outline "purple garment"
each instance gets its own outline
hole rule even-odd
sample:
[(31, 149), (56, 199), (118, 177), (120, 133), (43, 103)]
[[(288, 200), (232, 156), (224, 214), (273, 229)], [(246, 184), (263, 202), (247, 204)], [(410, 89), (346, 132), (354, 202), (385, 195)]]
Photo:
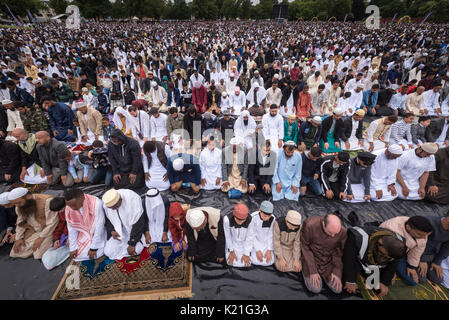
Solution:
[[(172, 248), (174, 252), (178, 252), (175, 248), (175, 242), (172, 241), (171, 244)], [(179, 243), (181, 246), (181, 251), (182, 249), (182, 240), (180, 240)], [(188, 244), (185, 249), (186, 252), (188, 248)]]
[(68, 235), (62, 234), (60, 238), (60, 247), (65, 246), (68, 238)]

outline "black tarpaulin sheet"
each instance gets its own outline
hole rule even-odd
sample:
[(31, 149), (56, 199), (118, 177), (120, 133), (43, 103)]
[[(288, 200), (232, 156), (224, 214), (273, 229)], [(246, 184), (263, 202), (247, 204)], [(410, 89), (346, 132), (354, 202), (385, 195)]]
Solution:
[[(336, 295), (326, 288), (318, 295), (310, 294), (305, 288), (301, 275), (290, 273), (283, 274), (272, 267), (265, 268), (255, 267), (244, 269), (229, 268), (215, 263), (194, 265), (193, 274), (193, 299), (249, 299), (253, 300), (272, 299), (280, 300), (303, 299), (361, 299), (361, 296), (351, 296), (347, 294)], [(321, 197), (305, 196), (298, 202), (283, 200), (274, 203), (275, 216), (285, 215), (289, 209), (303, 209), (304, 218), (313, 215), (322, 215), (339, 210), (342, 214), (345, 221), (350, 211), (355, 211), (362, 222), (383, 221), (396, 216), (403, 215), (411, 216), (418, 215), (430, 216), (434, 215), (442, 216), (449, 210), (449, 205), (439, 205), (424, 201), (409, 201), (395, 200), (391, 202), (349, 203), (325, 199)], [(0, 299), (50, 299), (63, 276), (68, 261), (53, 270), (48, 271), (43, 267), (42, 263), (31, 258), (25, 259), (15, 259), (9, 258), (10, 246), (4, 246), (0, 251)], [(230, 213), (237, 202), (241, 201), (248, 205), (250, 212), (256, 211), (261, 201), (266, 200), (265, 196), (259, 194), (250, 196), (246, 195), (240, 200), (229, 199), (220, 191), (202, 191), (196, 196), (190, 190), (186, 189), (177, 194), (165, 192), (171, 201), (178, 201), (182, 203), (189, 203), (192, 207), (205, 206), (210, 206), (221, 209), (222, 215)], [(101, 197), (106, 190), (103, 185), (80, 187), (87, 193)], [(43, 193), (59, 196), (63, 194), (63, 188), (49, 189)], [(6, 186), (0, 186), (0, 191), (4, 190)], [(144, 188), (139, 194), (144, 194)]]

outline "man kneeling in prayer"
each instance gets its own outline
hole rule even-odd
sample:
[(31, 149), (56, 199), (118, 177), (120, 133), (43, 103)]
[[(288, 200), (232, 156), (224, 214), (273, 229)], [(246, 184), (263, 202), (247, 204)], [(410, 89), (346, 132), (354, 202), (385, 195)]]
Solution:
[(225, 253), (225, 239), (223, 231), (220, 234), (218, 227), (220, 220), (221, 222), (220, 210), (210, 207), (198, 207), (200, 208), (188, 209), (186, 216), (186, 235), (189, 246), (188, 245), (187, 256), (189, 261), (200, 262), (217, 262), (221, 263), (224, 261)]
[(79, 189), (74, 188), (66, 191), (65, 196), (66, 206), (65, 213), (67, 224), (69, 240), (70, 257), (76, 261), (82, 261), (99, 258), (104, 255), (104, 249), (106, 242), (106, 236), (104, 212), (101, 200), (94, 196), (85, 194)]
[(103, 196), (103, 206), (105, 211), (107, 232), (110, 237), (107, 242), (104, 251), (105, 255), (111, 259), (119, 260), (126, 257), (139, 255), (143, 251), (144, 247), (150, 244), (147, 215), (144, 212), (141, 198), (138, 194), (131, 190), (125, 189), (109, 189)]
[(274, 263), (273, 246), (273, 227), (275, 218), (273, 214), (274, 208), (273, 204), (268, 201), (263, 201), (260, 206), (260, 210), (251, 214), (252, 220), (254, 237), (252, 250), (251, 253), (251, 261), (252, 265), (269, 266)]
[(300, 234), (302, 217), (298, 211), (293, 210), (289, 210), (286, 216), (277, 218), (274, 223), (273, 234), (273, 242), (275, 258), (275, 265), (276, 269), (282, 272), (301, 272), (302, 268), (300, 257), (301, 257), (300, 240)]
[(40, 194), (32, 194), (25, 188), (14, 188), (8, 195), (8, 199), (11, 205), (16, 206), (17, 222), (15, 241), (13, 248), (10, 253), (10, 257), (17, 258), (27, 258), (33, 255), (35, 259), (41, 259), (43, 255), (53, 244), (52, 238), (53, 232), (59, 222), (58, 213), (50, 210), (50, 204), (52, 197), (48, 195)]
[(219, 233), (223, 232), (225, 236), (225, 250), (227, 265), (235, 267), (249, 267), (251, 264), (251, 260), (250, 256), (253, 245), (254, 237), (252, 217), (248, 215), (248, 208), (245, 204), (239, 203), (234, 207), (233, 213), (223, 217), (219, 224)]
[(372, 268), (379, 268), (379, 287), (374, 289), (380, 289), (379, 297), (388, 295), (388, 288), (392, 283), (399, 260), (405, 256), (407, 248), (404, 239), (394, 232), (386, 229), (367, 225), (363, 227), (353, 227), (348, 229), (347, 235), (348, 235), (343, 252), (343, 275), (344, 289), (351, 294), (355, 294), (357, 287), (356, 281), (358, 276), (361, 272), (366, 276), (376, 271)]
[(347, 197), (344, 201), (356, 202), (360, 202), (369, 201), (371, 198), (370, 192), (371, 170), (371, 165), (375, 162), (376, 155), (372, 154), (368, 152), (359, 152), (356, 157), (350, 160), (351, 164), (349, 174), (349, 178), (348, 193)]

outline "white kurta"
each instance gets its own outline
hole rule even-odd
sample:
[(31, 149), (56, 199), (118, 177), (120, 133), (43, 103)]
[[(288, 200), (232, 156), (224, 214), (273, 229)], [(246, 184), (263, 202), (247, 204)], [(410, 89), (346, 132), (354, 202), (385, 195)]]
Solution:
[[(144, 139), (140, 139), (137, 134), (141, 133), (143, 137), (150, 141), (151, 130), (152, 132), (150, 125), (150, 120), (149, 116), (146, 112), (139, 110), (137, 116), (135, 117), (131, 115), (129, 115), (130, 121), (132, 125), (131, 127), (132, 131), (132, 136), (137, 139), (141, 147), (142, 147), (145, 142)], [(139, 122), (139, 118), (140, 116), (140, 120)]]
[(449, 125), (446, 120), (445, 122), (442, 131), (440, 135), (435, 142), (442, 148), (446, 147), (447, 146), (443, 143), (447, 140), (446, 139), (447, 132), (449, 128)]
[(207, 190), (216, 190), (221, 188), (222, 181), (216, 186), (216, 178), (222, 178), (222, 150), (215, 148), (211, 151), (207, 146), (200, 154), (200, 166), (202, 179), (206, 180), (205, 186), (201, 186), (202, 189)]
[[(279, 113), (284, 117), (288, 117), (291, 114), (296, 114), (296, 107), (294, 103), (293, 91), (292, 89), (289, 98), (287, 99), (286, 104), (285, 106), (281, 106)], [(287, 107), (287, 111), (285, 111), (285, 107)]]
[(399, 198), (407, 200), (422, 200), (418, 193), (419, 185), (419, 179), (423, 173), (432, 171), (436, 171), (436, 166), (434, 154), (425, 158), (421, 158), (416, 155), (415, 149), (405, 151), (399, 159), (398, 164), (398, 169), (406, 185), (410, 191), (407, 197), (404, 196), (402, 192), (402, 188), (397, 181), (396, 186)]
[(245, 264), (241, 260), (243, 255), (250, 256), (253, 245), (254, 237), (253, 225), (252, 220), (249, 224), (247, 228), (243, 227), (230, 227), (229, 215), (228, 216), (223, 217), (223, 226), (225, 237), (225, 247), (226, 263), (228, 260), (229, 254), (233, 251), (235, 252), (237, 259), (233, 264), (232, 267), (245, 267)]
[[(88, 252), (91, 248), (94, 249), (98, 249), (96, 252), (96, 258), (101, 258), (104, 254), (104, 249), (106, 241), (107, 236), (105, 226), (105, 217), (103, 207), (103, 203), (101, 199), (97, 198), (95, 205), (95, 220), (94, 222), (95, 228), (93, 236), (92, 241), (89, 246), (88, 244), (83, 251), (78, 253), (77, 257), (73, 260), (78, 261), (82, 261), (89, 260)], [(74, 251), (78, 249), (78, 236), (80, 232), (85, 232), (85, 230), (79, 229), (74, 227), (67, 221), (69, 248), (70, 246), (70, 252)], [(79, 211), (82, 216), (83, 212), (83, 207)]]
[(259, 87), (256, 93), (256, 97), (257, 101), (254, 100), (254, 87), (251, 87), (251, 88), (246, 96), (247, 101), (249, 102), (248, 106), (248, 110), (250, 108), (257, 102), (257, 103), (258, 107), (266, 97), (267, 96), (267, 92), (264, 87)]
[(278, 113), (274, 118), (268, 113), (263, 116), (262, 119), (263, 131), (265, 139), (270, 139), (271, 145), (271, 150), (277, 153), (278, 149), (279, 151), (278, 142), (279, 140), (284, 138), (284, 122), (283, 117)]
[[(266, 266), (272, 265), (274, 263), (273, 234), (274, 216), (269, 227), (264, 225), (264, 221), (260, 217), (259, 210), (251, 214), (252, 218), (253, 230), (254, 234), (253, 239), (253, 246), (251, 252), (251, 263), (255, 265)], [(270, 262), (266, 261), (265, 255), (268, 250), (271, 251), (272, 257)], [(258, 261), (256, 253), (257, 251), (261, 251), (263, 256), (264, 256), (262, 262)], [(265, 224), (269, 224), (267, 221)]]
[[(239, 115), (240, 115), (242, 111), (246, 109), (246, 96), (244, 92), (242, 91), (241, 90), (237, 96), (233, 91), (229, 96), (229, 102), (230, 106), (234, 108), (234, 110), (233, 114), (238, 116)], [(222, 100), (221, 107), (221, 111), (224, 111), (223, 106), (223, 98)]]
[[(127, 249), (129, 247), (128, 242), (130, 238), (132, 227), (139, 219), (144, 212), (140, 196), (132, 190), (124, 189), (120, 189), (116, 191), (119, 193), (122, 200), (121, 206), (117, 210), (113, 210), (103, 205), (105, 214), (113, 226), (115, 231), (120, 235), (119, 241), (111, 237), (107, 242), (103, 253), (110, 258), (119, 260), (125, 257), (129, 257)], [(136, 245), (135, 250), (137, 254), (140, 254), (146, 244), (144, 235), (142, 235), (141, 240)]]
[[(148, 166), (148, 159), (144, 152), (142, 156), (142, 161), (145, 173), (150, 173), (150, 180), (144, 182), (148, 188), (156, 188), (161, 191), (167, 190), (170, 186), (169, 180), (165, 181), (163, 178), (167, 171), (166, 167), (164, 167), (157, 156), (157, 149), (151, 153), (152, 160), (150, 169)], [(165, 154), (168, 159), (171, 155), (170, 147), (167, 145), (165, 145)]]
[(377, 129), (378, 125), (377, 121), (372, 121), (374, 122), (371, 122), (367, 132), (367, 139), (364, 140), (365, 151), (369, 151), (370, 143), (368, 142), (373, 142), (374, 148), (371, 152), (379, 150), (382, 150), (386, 148), (386, 144), (384, 144), (390, 140), (391, 128), (391, 126), (387, 129), (384, 135), (384, 139), (383, 141), (379, 139), (374, 140), (373, 137)]
[[(248, 149), (252, 149), (253, 147), (253, 136), (254, 136), (257, 125), (255, 121), (252, 116), (250, 116), (248, 111), (247, 111), (237, 119), (234, 125), (234, 129), (235, 135), (239, 141), (239, 142), (243, 142), (246, 148)], [(248, 125), (245, 125), (243, 121), (243, 117), (245, 114), (248, 115)]]
[(163, 141), (162, 138), (167, 136), (167, 132), (166, 128), (167, 122), (167, 115), (160, 113), (158, 117), (156, 118), (153, 116), (151, 116), (150, 121), (151, 134), (150, 135), (151, 139), (155, 138), (157, 142), (158, 141)]
[[(354, 111), (354, 109), (351, 103), (351, 99), (349, 98), (340, 97), (338, 100), (337, 105), (338, 108), (341, 108), (342, 111), (344, 116), (351, 116)], [(349, 110), (350, 108), (351, 110), (351, 111)]]
[[(146, 213), (148, 217), (149, 230), (152, 243), (157, 242), (162, 242), (162, 238), (164, 229), (165, 213), (166, 209), (162, 198), (160, 194), (153, 197), (147, 196), (145, 198)], [(171, 234), (169, 230), (167, 230), (168, 239), (171, 243), (172, 239)]]
[[(379, 150), (372, 153), (377, 155), (376, 159), (371, 168), (371, 176), (370, 193), (372, 201), (391, 201), (398, 197), (396, 196), (392, 196), (388, 189), (388, 185), (396, 182), (396, 174), (398, 166), (398, 159), (389, 160), (386, 156), (384, 150)], [(376, 194), (376, 190), (381, 190), (383, 194), (382, 199), (377, 199)], [(395, 186), (397, 191), (397, 183)]]
[(437, 113), (434, 109), (440, 108), (439, 101), (440, 94), (439, 92), (435, 92), (431, 89), (424, 92), (423, 95), (422, 106), (423, 110), (428, 110), (428, 115), (437, 115)]

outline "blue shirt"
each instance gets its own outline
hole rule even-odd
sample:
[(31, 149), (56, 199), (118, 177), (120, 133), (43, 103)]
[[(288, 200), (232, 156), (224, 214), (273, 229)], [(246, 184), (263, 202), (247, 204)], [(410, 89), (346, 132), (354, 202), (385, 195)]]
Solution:
[(288, 187), (292, 186), (299, 187), (300, 185), (302, 170), (302, 159), (300, 154), (295, 151), (292, 156), (288, 159), (286, 158), (284, 150), (280, 149), (278, 153), (278, 159), (276, 168), (275, 173), (273, 177), (273, 183), (274, 185), (280, 182), (283, 187)]
[(364, 107), (368, 107), (372, 108), (376, 106), (377, 105), (378, 97), (378, 92), (373, 93), (371, 97), (371, 103), (369, 103), (370, 93), (371, 95), (371, 90), (367, 90), (363, 91), (363, 96), (362, 103), (360, 107), (362, 108)]

